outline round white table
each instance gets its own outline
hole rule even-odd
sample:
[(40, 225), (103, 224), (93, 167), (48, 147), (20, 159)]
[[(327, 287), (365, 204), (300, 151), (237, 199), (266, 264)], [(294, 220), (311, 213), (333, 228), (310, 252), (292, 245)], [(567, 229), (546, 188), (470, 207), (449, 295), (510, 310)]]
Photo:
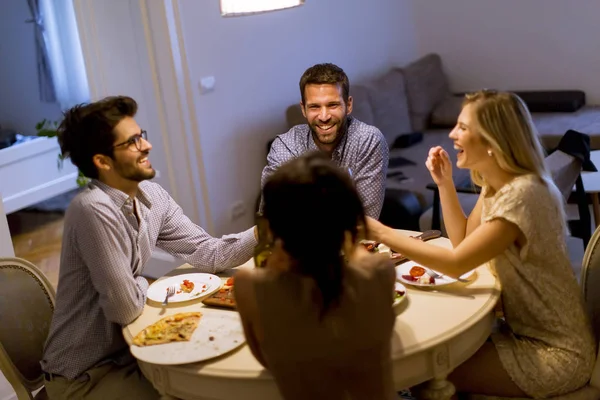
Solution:
[[(500, 296), (500, 286), (486, 265), (478, 268), (469, 283), (457, 283), (439, 287), (435, 290), (414, 288), (407, 285), (407, 298), (398, 305), (396, 311), (397, 315), (392, 342), (392, 351), (394, 382), (398, 390), (430, 381), (422, 394), (423, 398), (435, 400), (450, 399), (455, 388), (445, 379), (453, 369), (473, 355), (490, 335), (494, 320), (493, 310)], [(246, 344), (236, 350), (218, 358), (200, 363), (172, 366), (157, 365), (139, 361), (140, 367), (144, 374), (164, 397), (194, 400), (236, 399), (255, 400), (282, 400), (272, 376), (254, 358)], [(163, 307), (158, 304), (147, 304), (139, 318), (122, 330), (127, 342), (131, 343), (132, 337), (144, 328), (168, 314), (196, 310), (205, 306), (198, 301), (180, 306), (176, 304)], [(450, 241), (444, 237), (430, 241), (430, 243), (451, 248)], [(186, 264), (171, 272), (168, 276), (189, 272), (190, 265)], [(240, 268), (255, 266), (251, 259)], [(415, 235), (419, 232), (399, 231), (406, 235)]]

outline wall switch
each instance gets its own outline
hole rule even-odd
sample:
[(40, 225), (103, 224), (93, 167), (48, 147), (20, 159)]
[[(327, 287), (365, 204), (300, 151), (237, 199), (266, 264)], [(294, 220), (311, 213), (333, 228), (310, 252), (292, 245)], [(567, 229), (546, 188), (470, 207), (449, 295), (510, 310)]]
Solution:
[(214, 90), (215, 85), (215, 81), (216, 81), (214, 76), (205, 76), (207, 77), (202, 77), (200, 80), (200, 92), (201, 94), (205, 94), (210, 92)]

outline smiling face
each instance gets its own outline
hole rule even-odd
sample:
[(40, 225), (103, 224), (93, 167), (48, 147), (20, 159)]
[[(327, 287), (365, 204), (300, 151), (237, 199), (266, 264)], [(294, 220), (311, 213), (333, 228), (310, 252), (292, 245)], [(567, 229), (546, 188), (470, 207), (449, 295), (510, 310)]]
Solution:
[(460, 114), (456, 125), (449, 135), (454, 142), (454, 148), (458, 151), (457, 158), (457, 167), (465, 169), (479, 169), (488, 163), (493, 161), (493, 158), (488, 155), (489, 146), (485, 144), (482, 137), (477, 131), (477, 123), (474, 117), (474, 104), (467, 104), (462, 110)]
[(142, 137), (142, 130), (132, 117), (125, 117), (114, 127), (113, 132), (114, 140), (113, 142), (112, 157), (104, 154), (98, 154), (94, 155), (93, 160), (99, 174), (99, 180), (110, 186), (120, 190), (134, 197), (136, 193), (139, 182), (154, 178), (156, 173), (151, 164), (148, 158), (152, 145)]
[(114, 127), (115, 145), (126, 143), (114, 148), (113, 164), (114, 170), (122, 179), (137, 182), (154, 178), (156, 173), (151, 164), (148, 158), (152, 145), (144, 139), (138, 137), (139, 143), (139, 150), (134, 141), (138, 135), (140, 135), (142, 130), (132, 117), (126, 117)]
[(312, 130), (315, 143), (321, 150), (331, 152), (340, 141), (346, 128), (347, 117), (352, 111), (352, 98), (348, 97), (348, 103), (344, 102), (342, 94), (342, 87), (338, 84), (307, 84), (304, 91), (304, 102), (301, 104), (303, 113), (307, 120), (311, 130)]

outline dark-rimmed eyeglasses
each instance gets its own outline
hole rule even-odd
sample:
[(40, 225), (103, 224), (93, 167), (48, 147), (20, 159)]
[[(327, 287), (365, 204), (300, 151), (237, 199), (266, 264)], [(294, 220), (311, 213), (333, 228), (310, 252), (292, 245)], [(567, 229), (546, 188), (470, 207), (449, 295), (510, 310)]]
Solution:
[(143, 130), (142, 129), (140, 133), (133, 136), (126, 141), (115, 145), (113, 145), (113, 148), (124, 146), (131, 149), (132, 149), (134, 145), (135, 147), (138, 151), (142, 151), (142, 140), (143, 138), (146, 142), (147, 140), (147, 132)]

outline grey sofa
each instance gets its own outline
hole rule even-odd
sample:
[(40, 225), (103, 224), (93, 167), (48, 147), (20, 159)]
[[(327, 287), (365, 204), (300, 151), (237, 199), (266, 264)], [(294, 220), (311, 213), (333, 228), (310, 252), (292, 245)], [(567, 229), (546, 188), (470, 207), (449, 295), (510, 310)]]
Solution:
[[(433, 192), (425, 187), (432, 181), (424, 163), (430, 148), (439, 144), (449, 151), (451, 158), (455, 158), (452, 141), (447, 137), (458, 117), (463, 97), (450, 92), (449, 83), (443, 69), (441, 58), (436, 54), (429, 54), (403, 67), (391, 69), (384, 74), (369, 81), (351, 84), (351, 94), (354, 100), (353, 115), (363, 122), (377, 126), (381, 130), (390, 146), (390, 164), (388, 173), (386, 201), (391, 202), (382, 212), (382, 217), (389, 219), (389, 213), (398, 213), (397, 221), (406, 221), (405, 226), (394, 225), (399, 228), (420, 229), (414, 219), (432, 206)], [(592, 149), (600, 149), (600, 107), (585, 106), (573, 112), (532, 113), (533, 118), (544, 146), (549, 149), (554, 148), (564, 133), (570, 128), (590, 135)], [(293, 105), (287, 109), (287, 120), (289, 127), (306, 122), (298, 105)], [(455, 179), (464, 179), (467, 175), (466, 171), (454, 170)], [(470, 209), (471, 196), (464, 196), (465, 208)], [(416, 143), (411, 143), (416, 139), (421, 139)]]

